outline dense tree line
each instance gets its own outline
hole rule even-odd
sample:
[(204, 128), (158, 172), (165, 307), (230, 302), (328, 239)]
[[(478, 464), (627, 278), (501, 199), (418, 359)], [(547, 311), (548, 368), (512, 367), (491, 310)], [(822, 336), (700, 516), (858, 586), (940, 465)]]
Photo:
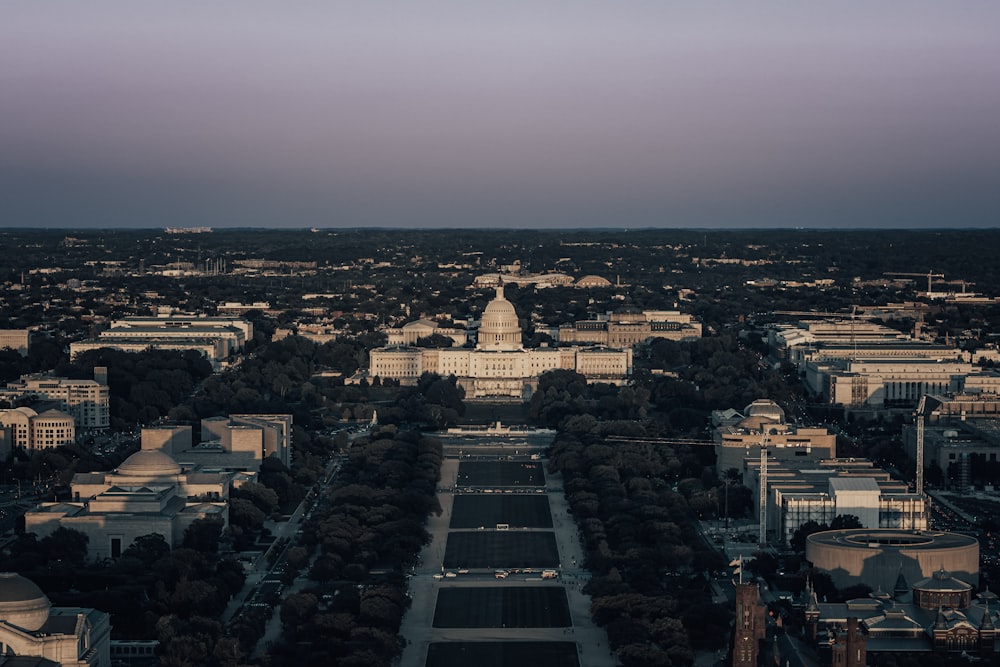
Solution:
[(212, 374), (211, 364), (197, 351), (180, 351), (148, 350), (141, 353), (132, 353), (104, 348), (81, 353), (75, 360), (56, 367), (55, 371), (58, 376), (73, 378), (93, 378), (94, 367), (107, 367), (110, 398), (111, 427), (118, 431), (128, 431), (140, 425), (151, 423), (169, 415), (174, 407), (184, 402), (200, 383)]
[(691, 665), (695, 646), (717, 648), (727, 629), (729, 610), (713, 605), (703, 572), (724, 566), (720, 556), (699, 538), (688, 503), (671, 482), (672, 472), (700, 473), (702, 468), (692, 454), (643, 443), (606, 445), (601, 437), (590, 433), (573, 434), (561, 433), (550, 450), (550, 470), (563, 473), (567, 501), (581, 531), (586, 551), (586, 566), (594, 575), (586, 590), (593, 598), (591, 613), (598, 624), (604, 626), (621, 663), (628, 666)]
[(792, 397), (795, 391), (777, 370), (762, 365), (761, 355), (733, 335), (727, 334), (688, 342), (654, 339), (640, 347), (636, 355), (636, 372), (630, 384), (624, 387), (588, 383), (582, 375), (573, 371), (559, 370), (543, 374), (529, 405), (529, 416), (551, 427), (573, 428), (566, 418), (574, 418), (578, 429), (588, 430), (590, 423), (608, 434), (704, 437), (709, 415), (715, 409), (742, 408), (758, 398), (767, 397), (782, 403)]
[(21, 534), (0, 553), (0, 570), (18, 572), (38, 584), (56, 606), (92, 607), (109, 613), (116, 638), (131, 639), (159, 638), (159, 664), (180, 666), (199, 665), (211, 666), (236, 664), (213, 657), (226, 642), (220, 618), (230, 597), (242, 588), (244, 581), (243, 569), (236, 561), (220, 558), (216, 550), (221, 524), (208, 520), (199, 520), (187, 530), (183, 544), (171, 550), (162, 535), (153, 533), (136, 539), (117, 560), (97, 563), (87, 561), (88, 536), (72, 529), (58, 528), (49, 536), (38, 540), (33, 533)]
[[(308, 575), (316, 587), (290, 596), (282, 604), (283, 640), (270, 652), (277, 664), (330, 664), (364, 667), (392, 664), (402, 650), (402, 640), (398, 635), (400, 623), (409, 603), (404, 575), (430, 537), (424, 525), (429, 512), (441, 512), (435, 494), (442, 454), (440, 441), (388, 425), (377, 430), (368, 440), (359, 440), (351, 449), (335, 484), (304, 528), (303, 543), (319, 550)], [(321, 591), (335, 591), (324, 601)], [(381, 583), (371, 583), (377, 572)]]

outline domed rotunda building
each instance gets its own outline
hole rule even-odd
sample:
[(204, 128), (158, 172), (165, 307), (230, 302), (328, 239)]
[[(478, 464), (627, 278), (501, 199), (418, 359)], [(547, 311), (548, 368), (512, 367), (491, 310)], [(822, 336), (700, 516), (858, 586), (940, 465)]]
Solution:
[(625, 382), (632, 372), (632, 350), (595, 346), (577, 346), (524, 348), (522, 341), (522, 332), (516, 310), (511, 302), (505, 298), (502, 283), (496, 287), (496, 295), (484, 310), (476, 339), (476, 347), (424, 348), (407, 345), (390, 345), (370, 351), (369, 376), (396, 380), (405, 385), (413, 385), (425, 371), (443, 376), (455, 376), (467, 398), (501, 397), (528, 400), (537, 387), (539, 376), (544, 372), (560, 369), (576, 371), (591, 381), (618, 384)]
[(93, 609), (81, 608), (54, 608), (45, 594), (31, 581), (16, 573), (0, 571), (0, 665), (6, 664), (15, 657), (26, 660), (12, 664), (71, 667), (110, 665), (110, 626), (108, 614)]
[(186, 529), (197, 519), (214, 518), (227, 525), (229, 493), (235, 479), (243, 477), (247, 474), (217, 470), (185, 469), (163, 450), (144, 448), (128, 457), (117, 469), (109, 472), (77, 473), (71, 483), (71, 501), (42, 503), (25, 513), (25, 530), (43, 538), (62, 526), (88, 535), (88, 557), (93, 560), (116, 558), (137, 538), (153, 533), (161, 534), (171, 548), (181, 543)]

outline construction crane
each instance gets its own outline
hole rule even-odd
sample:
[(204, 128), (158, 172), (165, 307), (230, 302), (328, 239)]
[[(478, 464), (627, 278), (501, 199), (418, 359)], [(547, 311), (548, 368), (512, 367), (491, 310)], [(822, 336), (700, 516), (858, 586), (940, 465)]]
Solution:
[(763, 433), (760, 448), (759, 498), (759, 545), (762, 549), (766, 547), (767, 543), (767, 501), (768, 497), (767, 484), (767, 452), (768, 432), (768, 428), (762, 428)]
[(882, 275), (891, 276), (927, 277), (927, 292), (928, 294), (932, 293), (932, 278), (939, 278), (944, 279), (945, 275), (931, 272), (923, 273), (888, 272), (887, 272)]
[[(924, 500), (924, 504), (929, 515), (931, 508), (931, 498), (924, 496), (924, 469), (925, 447), (925, 424), (929, 409), (928, 402), (928, 397), (925, 393), (921, 398), (915, 411), (916, 433), (916, 476), (915, 491), (916, 495)], [(911, 516), (911, 526), (914, 526), (914, 520)]]
[(927, 405), (927, 398), (926, 394), (921, 397), (915, 412), (916, 422), (916, 486), (915, 491), (917, 495), (923, 496), (924, 476), (925, 424)]
[(956, 280), (946, 281), (946, 284), (951, 285), (961, 285), (962, 289), (962, 295), (967, 293), (967, 287), (976, 285), (976, 283), (971, 281), (967, 281), (963, 279)]
[(862, 319), (880, 319), (882, 315), (866, 314), (861, 314), (857, 313), (857, 307), (854, 307), (851, 313), (845, 312), (807, 311), (787, 311), (783, 310), (777, 311), (773, 311), (773, 315), (778, 315), (802, 317), (826, 317), (841, 318)]

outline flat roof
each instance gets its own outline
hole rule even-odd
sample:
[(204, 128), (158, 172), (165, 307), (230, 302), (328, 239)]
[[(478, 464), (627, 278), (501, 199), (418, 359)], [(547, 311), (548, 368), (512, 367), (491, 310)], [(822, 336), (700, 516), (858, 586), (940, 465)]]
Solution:
[(978, 546), (978, 540), (970, 536), (958, 533), (931, 531), (916, 531), (897, 529), (860, 528), (817, 532), (808, 536), (806, 541), (824, 545), (845, 548), (867, 549), (874, 545), (882, 549), (892, 549), (900, 551), (968, 548), (974, 545)]
[(880, 487), (874, 478), (870, 477), (834, 477), (829, 480), (830, 487), (835, 491), (869, 491), (880, 492)]

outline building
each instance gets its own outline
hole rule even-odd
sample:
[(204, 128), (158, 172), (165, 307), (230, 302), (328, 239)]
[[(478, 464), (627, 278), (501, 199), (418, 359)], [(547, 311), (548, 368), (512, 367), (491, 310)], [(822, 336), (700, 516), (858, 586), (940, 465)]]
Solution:
[(185, 530), (197, 519), (215, 519), (225, 527), (228, 523), (228, 500), (231, 487), (252, 478), (245, 473), (182, 467), (171, 455), (155, 447), (156, 439), (143, 439), (144, 448), (129, 457), (115, 470), (108, 472), (78, 473), (71, 479), (71, 501), (42, 503), (25, 513), (25, 530), (43, 538), (62, 526), (88, 535), (88, 558), (97, 561), (118, 557), (139, 537), (154, 533), (161, 534), (171, 548), (182, 544)]
[(27, 356), (29, 348), (30, 329), (0, 329), (0, 349), (10, 349), (17, 352), (22, 356)]
[[(192, 426), (184, 424), (164, 424), (143, 428), (141, 434), (142, 449), (161, 451), (171, 456), (183, 469), (206, 470), (255, 474), (259, 471), (263, 460), (272, 457), (280, 461), (287, 467), (290, 462), (292, 415), (232, 415), (227, 417), (206, 418), (201, 421), (201, 437), (199, 442), (194, 442)], [(239, 475), (233, 483), (241, 483), (244, 479)]]
[(745, 583), (741, 581), (736, 584), (736, 611), (733, 632), (732, 663), (733, 667), (758, 667), (764, 639), (766, 635), (766, 606), (760, 599), (760, 592), (757, 582)]
[(498, 285), (496, 297), (486, 306), (479, 326), (475, 348), (418, 348), (407, 345), (395, 345), (373, 349), (370, 353), (369, 376), (396, 380), (404, 384), (414, 384), (424, 372), (436, 373), (444, 377), (455, 376), (468, 398), (501, 397), (528, 399), (537, 386), (539, 376), (548, 371), (561, 369), (579, 372), (591, 381), (623, 383), (632, 373), (632, 350), (600, 347), (555, 347), (525, 348), (522, 344), (522, 333), (514, 307), (503, 295), (503, 286)]
[(0, 427), (2, 427), (2, 437), (5, 444), (5, 449), (10, 450), (14, 448), (32, 449), (31, 426), (31, 419), (39, 414), (34, 410), (27, 407), (20, 407), (15, 409), (0, 410)]
[(961, 657), (966, 661), (994, 660), (997, 651), (998, 597), (988, 590), (973, 596), (973, 586), (940, 566), (928, 576), (920, 578), (911, 588), (907, 583), (907, 576), (900, 571), (892, 588), (875, 590), (867, 598), (858, 598), (839, 603), (820, 602), (811, 586), (807, 586), (805, 607), (806, 635), (822, 647), (829, 646), (833, 654), (833, 664), (847, 664), (837, 662), (837, 645), (845, 627), (854, 630), (859, 641), (854, 642), (854, 648), (863, 650), (855, 655), (878, 654), (933, 653), (939, 660), (948, 656)]
[(1000, 389), (1000, 374), (985, 371), (972, 362), (974, 354), (953, 346), (928, 342), (876, 323), (853, 320), (837, 320), (782, 325), (769, 330), (768, 337), (772, 357), (794, 364), (811, 393), (824, 402), (857, 410), (877, 412), (890, 409), (913, 408), (924, 394), (949, 393)]
[(13, 409), (0, 410), (0, 440), (5, 443), (3, 449), (21, 448), (27, 450), (52, 448), (72, 444), (76, 441), (75, 419), (70, 415), (55, 409), (46, 410), (40, 413), (29, 407), (21, 407)]
[[(795, 323), (774, 325), (768, 331), (768, 342), (772, 356), (778, 359), (785, 360), (797, 365), (814, 354), (818, 354), (825, 350), (841, 350), (890, 348), (917, 342), (904, 333), (886, 326), (865, 320), (847, 319), (827, 319), (814, 321), (800, 321)], [(930, 349), (944, 347), (938, 346), (929, 347), (922, 343), (918, 348)]]
[[(777, 544), (787, 544), (800, 527), (808, 521), (829, 525), (837, 515), (854, 515), (865, 528), (927, 530), (929, 513), (926, 497), (910, 492), (906, 484), (892, 478), (889, 473), (876, 467), (867, 459), (831, 459), (816, 461), (772, 458), (769, 448), (767, 466), (765, 522), (768, 539)], [(750, 488), (755, 498), (759, 498), (761, 490), (760, 455), (744, 459), (742, 470), (743, 485)]]
[(1000, 383), (1000, 374), (984, 372), (971, 363), (955, 359), (905, 358), (860, 359), (842, 359), (806, 362), (803, 367), (806, 386), (828, 403), (856, 409), (913, 408), (924, 394), (960, 393), (966, 390), (966, 386), (979, 388), (988, 387), (996, 388)]
[[(519, 287), (532, 286), (536, 288), (543, 288), (573, 285), (574, 281), (571, 276), (561, 273), (529, 274), (531, 273), (512, 272), (514, 273), (494, 273), (478, 275), (473, 281), (471, 288), (497, 287), (504, 283), (518, 285)], [(505, 268), (515, 271), (520, 268), (520, 263)]]
[(105, 667), (110, 665), (110, 620), (108, 614), (94, 609), (70, 607), (53, 607), (45, 594), (31, 581), (16, 573), (0, 572), (0, 665), (43, 667)]
[(837, 458), (836, 435), (824, 427), (803, 427), (786, 423), (784, 410), (770, 399), (759, 399), (744, 408), (742, 413), (732, 410), (714, 412), (712, 417), (715, 427), (713, 438), (716, 443), (716, 468), (720, 477), (724, 477), (727, 471), (733, 469), (742, 470), (744, 459), (758, 457), (766, 438), (770, 459), (787, 460), (805, 459), (815, 461)]
[(630, 347), (648, 340), (659, 338), (678, 341), (688, 341), (700, 339), (702, 335), (702, 325), (690, 315), (674, 311), (641, 311), (634, 309), (624, 309), (607, 313), (591, 320), (583, 320), (560, 326), (557, 333), (559, 343), (572, 343), (595, 344), (618, 348)]
[[(966, 393), (926, 395), (924, 403), (924, 444), (923, 451), (924, 467), (938, 466), (945, 475), (945, 480), (947, 484), (957, 483), (960, 491), (966, 490), (976, 479), (975, 473), (978, 469), (985, 472), (1000, 459), (1000, 393)], [(906, 454), (916, 461), (917, 440), (916, 424), (908, 424), (903, 427), (903, 444)]]
[(385, 330), (388, 346), (411, 346), (416, 345), (419, 339), (428, 337), (435, 334), (445, 336), (452, 339), (453, 345), (460, 346), (465, 345), (468, 341), (468, 334), (465, 330), (449, 327), (442, 327), (436, 322), (425, 319), (419, 319), (399, 327)]
[[(104, 430), (109, 427), (110, 419), (109, 411), (110, 395), (108, 385), (97, 380), (79, 380), (38, 375), (24, 375), (16, 382), (9, 383), (5, 389), (0, 390), (0, 397), (12, 402), (24, 398), (30, 398), (58, 402), (58, 408), (72, 416), (78, 429), (91, 430)], [(94, 373), (106, 378), (106, 369), (97, 368)]]
[(242, 453), (252, 457), (257, 470), (264, 459), (274, 457), (286, 467), (291, 467), (291, 445), (293, 418), (292, 414), (234, 414), (227, 417), (206, 418), (201, 421), (201, 443), (198, 447), (204, 449), (215, 443), (225, 452), (234, 455)]
[(70, 348), (71, 359), (88, 350), (110, 348), (128, 352), (139, 352), (149, 349), (184, 351), (189, 350), (198, 351), (217, 367), (244, 348), (247, 341), (253, 338), (253, 324), (237, 317), (211, 317), (178, 315), (174, 314), (160, 317), (129, 317), (111, 322), (111, 328), (100, 333), (99, 338), (71, 343)]
[(607, 279), (601, 276), (590, 274), (592, 275), (587, 275), (577, 280), (574, 286), (578, 288), (590, 289), (597, 288), (609, 288), (614, 285)]
[(263, 301), (261, 302), (243, 303), (239, 302), (226, 302), (220, 303), (217, 307), (218, 313), (229, 313), (239, 315), (244, 315), (249, 312), (255, 311), (266, 312), (270, 310), (271, 306), (270, 302)]
[(71, 444), (75, 442), (76, 435), (75, 428), (75, 420), (66, 413), (53, 409), (44, 411), (30, 419), (31, 440), (30, 449), (47, 449)]
[(862, 528), (819, 532), (809, 536), (806, 541), (806, 558), (817, 568), (829, 574), (837, 587), (841, 589), (858, 584), (866, 585), (874, 590), (893, 591), (900, 574), (908, 581), (920, 581), (931, 577), (943, 567), (970, 587), (979, 583), (979, 543), (976, 538), (961, 534), (936, 531)]
[(253, 323), (236, 315), (230, 316), (219, 316), (189, 315), (174, 313), (169, 315), (147, 316), (132, 316), (113, 321), (110, 327), (122, 329), (126, 328), (149, 327), (166, 330), (177, 328), (196, 327), (205, 327), (221, 329), (234, 328), (240, 331), (244, 340), (251, 340), (254, 334)]

